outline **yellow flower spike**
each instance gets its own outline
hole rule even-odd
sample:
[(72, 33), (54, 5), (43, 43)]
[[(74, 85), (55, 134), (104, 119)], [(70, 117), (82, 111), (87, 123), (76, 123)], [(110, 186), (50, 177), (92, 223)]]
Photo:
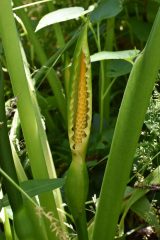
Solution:
[(74, 148), (76, 149), (77, 145), (82, 143), (83, 137), (84, 139), (86, 135), (84, 131), (87, 125), (87, 90), (85, 73), (86, 71), (86, 66), (84, 54), (82, 51), (81, 57), (80, 74), (79, 87), (78, 92), (77, 111), (75, 120), (74, 133), (74, 141), (75, 143)]
[(68, 132), (70, 144), (71, 151), (76, 154), (80, 154), (83, 159), (85, 159), (86, 150), (90, 132), (91, 121), (92, 105), (91, 77), (91, 71), (90, 58), (87, 40), (87, 24), (83, 30), (78, 40), (74, 55), (72, 66), (70, 83), (70, 87), (68, 105)]
[(74, 54), (71, 72), (70, 86), (69, 90), (68, 109), (68, 133), (71, 151), (72, 151), (72, 161), (69, 169), (67, 175), (65, 187), (65, 193), (67, 202), (75, 222), (79, 240), (87, 240), (88, 238), (86, 219), (85, 206), (85, 202), (87, 197), (88, 189), (88, 175), (85, 160), (86, 151), (89, 137), (91, 124), (92, 106), (92, 100), (91, 77), (91, 71), (90, 58), (87, 39), (87, 23), (82, 30), (78, 40)]

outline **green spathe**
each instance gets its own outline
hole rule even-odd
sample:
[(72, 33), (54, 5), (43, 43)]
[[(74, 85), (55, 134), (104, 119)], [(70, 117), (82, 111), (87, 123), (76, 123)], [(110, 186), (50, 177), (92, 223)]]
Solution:
[(71, 76), (69, 89), (68, 110), (68, 133), (72, 155), (72, 162), (68, 171), (65, 186), (65, 193), (67, 202), (75, 222), (76, 228), (78, 235), (78, 240), (87, 240), (88, 238), (86, 219), (85, 206), (85, 202), (87, 198), (88, 188), (88, 175), (85, 160), (86, 151), (90, 132), (91, 123), (92, 101), (91, 78), (91, 73), (90, 58), (87, 39), (87, 23), (82, 30), (78, 40), (74, 54), (71, 72)]

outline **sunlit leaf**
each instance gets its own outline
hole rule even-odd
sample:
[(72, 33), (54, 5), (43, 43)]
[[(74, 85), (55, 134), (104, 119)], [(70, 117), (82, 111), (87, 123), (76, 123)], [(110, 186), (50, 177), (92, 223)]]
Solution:
[(54, 11), (45, 15), (39, 22), (36, 28), (36, 32), (37, 31), (43, 28), (52, 24), (58, 23), (70, 20), (79, 18), (79, 17), (84, 15), (92, 11), (93, 9), (93, 7), (90, 7), (87, 11), (86, 9), (85, 11), (83, 7), (68, 7), (70, 8), (65, 8)]
[(139, 51), (140, 50), (125, 50), (123, 51), (118, 51), (114, 52), (106, 51), (99, 52), (92, 55), (91, 56), (91, 62), (94, 62), (104, 60), (118, 59), (122, 59), (127, 61), (131, 61), (131, 63), (133, 59), (138, 55)]

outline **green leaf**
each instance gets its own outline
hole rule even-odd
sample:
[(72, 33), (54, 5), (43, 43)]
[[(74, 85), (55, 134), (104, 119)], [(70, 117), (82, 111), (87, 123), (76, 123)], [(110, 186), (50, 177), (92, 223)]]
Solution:
[(64, 8), (57, 10), (45, 15), (39, 22), (37, 26), (35, 31), (37, 31), (43, 28), (52, 24), (53, 24), (70, 20), (78, 18), (81, 16), (82, 16), (93, 10), (93, 8), (91, 7), (87, 10), (85, 11), (83, 7), (70, 7), (68, 8)]
[(98, 5), (96, 9), (90, 14), (90, 18), (93, 23), (99, 22), (105, 19), (113, 17), (117, 15), (121, 12), (123, 8), (122, 3), (124, 1), (120, 0), (101, 0)]
[(48, 179), (34, 180), (30, 180), (22, 182), (20, 185), (27, 194), (31, 196), (31, 197), (39, 194), (43, 192), (47, 192), (55, 189), (58, 188), (62, 187), (64, 183), (64, 179), (62, 178), (59, 178), (55, 179)]
[(122, 51), (114, 51), (116, 52), (105, 51), (99, 52), (92, 55), (91, 56), (91, 62), (94, 62), (104, 60), (118, 59), (122, 59), (127, 61), (132, 62), (133, 59), (137, 56), (140, 51), (138, 50), (126, 50)]
[[(119, 229), (120, 233), (123, 233), (123, 229), (124, 223), (125, 218), (130, 208), (140, 199), (145, 196), (146, 193), (149, 192), (149, 189), (145, 188), (144, 189), (138, 188), (140, 189), (134, 189), (134, 190), (130, 198), (128, 199), (127, 199), (123, 213), (119, 223)], [(144, 186), (147, 185), (155, 184), (159, 184), (160, 182), (159, 174), (160, 170), (160, 167), (157, 167), (154, 171), (149, 174), (144, 180)]]
[(42, 108), (40, 109), (48, 109), (48, 105), (47, 101), (45, 97), (43, 97), (41, 93), (37, 91), (36, 94), (39, 106)]
[(153, 23), (154, 20), (159, 7), (160, 1), (160, 0), (159, 0), (159, 4), (158, 1), (152, 0), (148, 2), (147, 7), (147, 22)]
[(145, 22), (141, 20), (137, 20), (136, 18), (133, 18), (129, 20), (129, 22), (134, 33), (139, 40), (143, 41), (147, 41), (149, 34), (151, 30), (152, 24)]
[(160, 3), (160, 0), (153, 0), (156, 2)]
[(160, 229), (159, 220), (156, 214), (155, 210), (152, 205), (146, 197), (145, 196), (143, 197), (136, 202), (132, 205), (131, 210), (133, 211), (144, 220), (151, 226), (153, 226), (156, 230), (156, 232), (160, 233)]
[[(64, 180), (63, 178), (59, 178), (55, 179), (50, 179), (32, 180), (28, 180), (20, 183), (20, 187), (31, 197), (33, 197), (42, 193), (54, 190), (55, 189), (59, 188), (63, 186), (65, 181)], [(9, 205), (8, 199), (6, 195), (3, 199), (0, 200), (0, 209), (5, 206)]]
[(132, 64), (129, 63), (129, 62), (122, 60), (112, 60), (109, 62), (109, 66), (106, 67), (106, 76), (111, 77), (113, 78), (122, 76), (127, 74), (130, 73), (132, 68)]
[(0, 240), (5, 240), (6, 239), (5, 236), (4, 232), (2, 233), (0, 233)]

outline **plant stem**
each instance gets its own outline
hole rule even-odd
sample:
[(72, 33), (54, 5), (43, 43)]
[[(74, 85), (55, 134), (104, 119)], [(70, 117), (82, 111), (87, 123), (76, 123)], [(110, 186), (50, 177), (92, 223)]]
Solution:
[[(61, 27), (59, 23), (55, 24), (53, 26), (57, 40), (58, 46), (59, 48), (63, 48), (65, 46), (65, 42)], [(55, 9), (54, 10), (54, 6), (53, 2), (48, 2), (47, 4), (49, 11), (54, 11)]]
[(4, 217), (5, 215), (4, 229), (6, 240), (13, 240), (12, 236), (11, 227), (8, 214), (6, 208), (4, 208)]
[(86, 223), (86, 215), (85, 210), (84, 208), (82, 215), (75, 221), (77, 233), (78, 233), (78, 240), (88, 240), (88, 235)]
[(115, 77), (110, 83), (107, 88), (105, 92), (104, 91), (103, 99), (106, 98), (106, 95), (107, 97), (111, 89), (117, 78)]
[[(107, 19), (107, 23), (106, 38), (104, 49), (106, 51), (111, 51), (113, 50), (114, 40), (114, 32), (115, 22), (115, 18), (109, 18), (111, 19)], [(107, 123), (109, 123), (110, 117), (110, 96), (109, 91), (106, 97), (104, 93), (103, 91), (103, 98), (103, 103), (104, 121)], [(107, 76), (107, 74), (105, 73), (104, 80), (104, 89), (108, 89), (109, 86), (111, 82), (111, 78)], [(104, 64), (104, 72), (105, 72), (108, 72), (106, 71), (107, 67), (109, 70), (110, 62), (111, 61), (105, 61)]]
[[(36, 222), (36, 226), (33, 221), (34, 217), (34, 213), (33, 210), (29, 217), (29, 215), (24, 205), (22, 197), (20, 193), (18, 184), (19, 184), (16, 172), (15, 166), (13, 161), (11, 149), (9, 141), (5, 111), (4, 90), (2, 72), (1, 65), (0, 67), (0, 120), (1, 124), (0, 129), (0, 154), (1, 152), (0, 164), (3, 169), (4, 170), (0, 169), (0, 171), (5, 177), (4, 181), (4, 186), (7, 193), (10, 204), (13, 212), (13, 216), (15, 225), (15, 229), (17, 234), (20, 239), (29, 240), (34, 240), (36, 235), (39, 239), (44, 239), (42, 231), (40, 231), (38, 222)], [(26, 231), (22, 229), (19, 225), (21, 222), (25, 222), (26, 226)]]
[(135, 63), (131, 72), (121, 105), (115, 130), (107, 165), (101, 190), (98, 208), (96, 214), (93, 236), (93, 240), (101, 239), (102, 240), (113, 240), (114, 238), (124, 192), (129, 176), (132, 165), (134, 155), (137, 145), (146, 112), (158, 72), (160, 65), (160, 52), (159, 48), (160, 36), (160, 8), (156, 18), (150, 35), (143, 53), (139, 56)]
[[(2, 73), (2, 69), (0, 65), (0, 67), (0, 113), (0, 120), (1, 124), (0, 129), (0, 147), (1, 159), (0, 164), (1, 166), (8, 175), (11, 176), (14, 181), (18, 184), (18, 179), (16, 173), (15, 167), (13, 163), (12, 153), (11, 150), (8, 135), (7, 125), (5, 113), (5, 109), (4, 92), (4, 87)], [(23, 204), (22, 198), (20, 193), (14, 189), (12, 185), (7, 181), (5, 179), (5, 186), (9, 199), (13, 211), (18, 211), (21, 207)], [(6, 160), (7, 158), (7, 162)]]
[[(68, 67), (68, 66), (70, 63), (70, 59), (68, 54), (66, 53), (62, 58), (63, 60), (64, 70), (65, 68), (64, 73), (64, 81), (66, 97), (67, 97), (68, 93), (68, 88), (69, 84), (70, 74)], [(65, 46), (65, 41), (61, 27), (59, 23), (55, 24), (54, 23), (53, 27), (57, 40), (58, 47), (60, 48), (64, 48)], [(54, 9), (54, 4), (51, 2), (49, 2), (47, 3), (49, 11), (53, 11)]]
[[(104, 85), (104, 61), (100, 61), (100, 72), (99, 87), (99, 102), (100, 118), (100, 123), (99, 130), (101, 134), (102, 132), (104, 120), (104, 112), (103, 101)], [(100, 23), (97, 23), (97, 36), (98, 50), (100, 53), (101, 49), (100, 33)]]
[[(30, 78), (30, 74), (23, 62), (24, 60), (20, 46), (20, 45), (13, 14), (12, 12), (10, 0), (1, 0), (0, 17), (0, 29), (1, 35), (9, 72), (14, 93), (18, 100), (17, 105), (21, 122), (23, 132), (29, 157), (34, 178), (37, 179), (52, 178), (56, 177), (55, 171), (51, 154), (48, 143), (45, 131), (42, 123), (41, 116), (38, 105), (36, 100), (35, 91), (32, 82)], [(41, 204), (45, 209), (45, 211), (52, 211), (54, 215), (59, 221), (59, 217), (55, 200), (54, 196), (55, 195), (51, 192), (40, 194), (40, 200)], [(53, 239), (59, 239), (55, 232), (51, 232), (48, 221), (45, 221), (48, 236)], [(55, 194), (57, 202), (60, 202), (59, 194), (56, 190)], [(12, 45), (10, 40), (10, 39), (12, 39)], [(61, 222), (61, 223), (63, 227), (63, 222)]]

